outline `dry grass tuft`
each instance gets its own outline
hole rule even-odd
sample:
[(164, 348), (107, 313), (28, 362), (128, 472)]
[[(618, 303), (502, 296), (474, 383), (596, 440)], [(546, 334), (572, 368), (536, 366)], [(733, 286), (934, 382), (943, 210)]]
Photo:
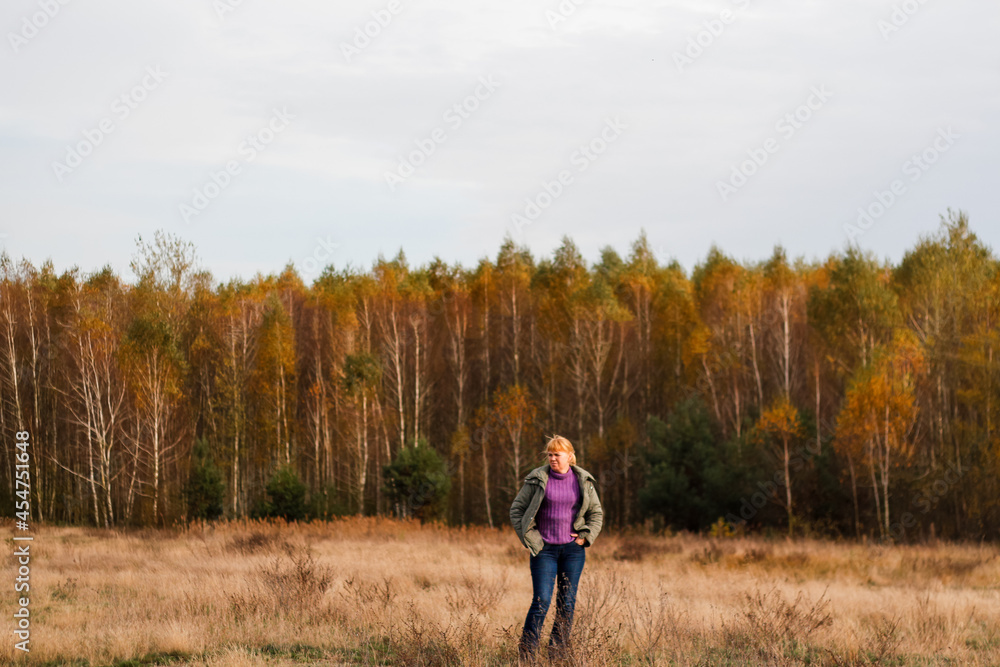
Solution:
[(833, 620), (829, 611), (830, 603), (824, 592), (815, 602), (810, 603), (800, 590), (792, 602), (788, 602), (780, 591), (774, 588), (763, 593), (758, 590), (751, 593), (746, 592), (741, 595), (741, 612), (727, 628), (730, 643), (752, 646), (763, 658), (775, 660), (784, 655), (787, 650), (803, 645), (816, 630), (832, 624)]
[(899, 633), (900, 619), (877, 615), (867, 626), (863, 643), (859, 647), (851, 648), (839, 653), (831, 650), (826, 651), (831, 663), (837, 667), (873, 667), (885, 665), (898, 664), (897, 649), (902, 640)]
[(229, 600), (235, 620), (241, 621), (249, 617), (260, 617), (289, 615), (301, 619), (323, 619), (329, 617), (328, 609), (322, 604), (324, 595), (333, 582), (332, 569), (318, 563), (308, 546), (297, 548), (286, 543), (283, 550), (285, 554), (276, 556), (266, 563), (258, 565), (247, 579), (247, 590), (229, 595)]

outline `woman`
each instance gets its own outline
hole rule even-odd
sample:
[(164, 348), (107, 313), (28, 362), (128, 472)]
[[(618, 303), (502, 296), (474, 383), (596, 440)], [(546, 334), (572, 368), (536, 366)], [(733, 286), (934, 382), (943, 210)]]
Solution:
[(599, 501), (594, 476), (577, 466), (574, 448), (568, 439), (554, 435), (548, 442), (546, 448), (548, 463), (533, 470), (528, 474), (510, 509), (511, 522), (520, 541), (529, 550), (533, 597), (523, 628), (519, 651), (522, 659), (532, 659), (538, 647), (540, 631), (552, 599), (553, 585), (558, 579), (557, 613), (549, 643), (550, 657), (554, 657), (553, 650), (567, 645), (572, 624), (577, 587), (585, 561), (585, 548), (591, 545), (601, 530), (603, 522), (603, 510)]

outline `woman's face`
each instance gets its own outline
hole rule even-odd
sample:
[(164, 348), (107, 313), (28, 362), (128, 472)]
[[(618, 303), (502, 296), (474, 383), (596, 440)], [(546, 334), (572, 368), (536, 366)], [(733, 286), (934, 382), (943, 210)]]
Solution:
[(551, 469), (556, 472), (562, 474), (568, 472), (570, 465), (570, 454), (564, 451), (553, 451), (547, 453), (548, 461)]

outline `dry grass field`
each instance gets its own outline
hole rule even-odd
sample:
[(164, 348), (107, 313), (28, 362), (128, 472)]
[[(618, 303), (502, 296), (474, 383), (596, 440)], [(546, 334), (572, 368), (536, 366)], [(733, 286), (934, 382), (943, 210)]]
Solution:
[[(14, 651), (11, 632), (3, 632), (0, 662), (42, 665), (191, 665), (219, 667), (262, 665), (516, 665), (516, 639), (531, 597), (527, 555), (510, 530), (456, 529), (372, 518), (289, 526), (279, 523), (233, 522), (175, 530), (118, 532), (83, 528), (43, 528), (35, 533), (31, 575), (32, 651)], [(715, 539), (693, 536), (656, 537), (603, 534), (589, 551), (578, 602), (574, 652), (561, 657), (559, 664), (616, 665), (1000, 665), (1000, 549), (994, 546), (943, 545), (878, 548), (807, 540)], [(0, 611), (10, 627), (14, 606), (15, 558), (4, 557), (5, 588)]]

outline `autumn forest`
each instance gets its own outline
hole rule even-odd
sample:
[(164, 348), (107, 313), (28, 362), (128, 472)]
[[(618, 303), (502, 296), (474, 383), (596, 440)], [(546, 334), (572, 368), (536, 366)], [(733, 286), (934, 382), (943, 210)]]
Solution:
[[(493, 257), (468, 268), (437, 261), (411, 268), (402, 251), (365, 269), (328, 267), (308, 285), (291, 265), (278, 274), (218, 283), (202, 269), (194, 246), (168, 233), (137, 241), (130, 277), (110, 270), (56, 272), (51, 265), (0, 256), (0, 429), (4, 440), (0, 506), (8, 518), (15, 513), (15, 432), (31, 433), (31, 517), (34, 521), (109, 526), (168, 525), (204, 516), (251, 517), (277, 502), (276, 478), (303, 489), (305, 517), (378, 514), (440, 519), (452, 524), (506, 525), (508, 508), (526, 472), (541, 464), (545, 439), (559, 433), (574, 442), (580, 464), (598, 477), (607, 526), (721, 532), (742, 531), (913, 542), (934, 538), (993, 540), (1000, 525), (999, 363), (1000, 259), (976, 237), (965, 214), (948, 212), (935, 234), (919, 239), (896, 265), (851, 246), (821, 261), (790, 258), (780, 246), (765, 260), (737, 260), (713, 247), (690, 273), (652, 248), (643, 234), (622, 254), (609, 247), (590, 263), (568, 237), (549, 257), (536, 257), (508, 237)], [(401, 497), (392, 463), (406, 459), (426, 479)]]

